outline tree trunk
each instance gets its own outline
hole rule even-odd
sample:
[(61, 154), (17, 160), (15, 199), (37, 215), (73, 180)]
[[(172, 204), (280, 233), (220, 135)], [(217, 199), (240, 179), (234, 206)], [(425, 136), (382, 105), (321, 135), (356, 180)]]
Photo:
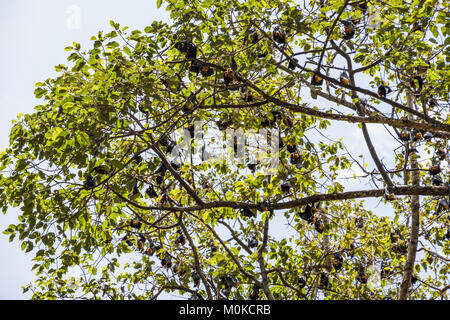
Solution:
[[(408, 256), (405, 265), (403, 274), (403, 278), (400, 286), (399, 297), (400, 300), (404, 300), (408, 298), (409, 289), (411, 284), (411, 277), (414, 271), (415, 260), (417, 249), (419, 229), (420, 219), (420, 214), (419, 210), (420, 208), (419, 195), (411, 195), (411, 227), (409, 247), (408, 252)], [(418, 166), (416, 158), (413, 155), (410, 159), (411, 170), (412, 168), (414, 170), (411, 173), (411, 182), (413, 187), (419, 186), (420, 182), (420, 175), (419, 171), (415, 170)], [(411, 108), (413, 107), (413, 102), (412, 93), (408, 91), (407, 95), (407, 99), (408, 107)], [(407, 115), (411, 118), (412, 118), (412, 115)]]

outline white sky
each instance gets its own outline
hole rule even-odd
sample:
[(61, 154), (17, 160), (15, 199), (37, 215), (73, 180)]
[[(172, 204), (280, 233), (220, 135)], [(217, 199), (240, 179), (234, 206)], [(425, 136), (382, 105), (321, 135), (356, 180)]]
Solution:
[[(90, 38), (100, 30), (107, 31), (111, 29), (108, 21), (113, 20), (124, 26), (129, 26), (130, 30), (143, 28), (155, 20), (168, 19), (168, 13), (162, 9), (156, 9), (156, 0), (130, 0), (126, 1), (112, 0), (80, 1), (54, 0), (18, 0), (14, 1), (0, 0), (0, 37), (2, 44), (0, 55), (0, 150), (8, 146), (8, 135), (11, 128), (11, 122), (18, 113), (32, 113), (34, 106), (40, 103), (34, 96), (35, 83), (57, 75), (53, 67), (58, 64), (66, 64), (67, 52), (63, 49), (74, 41), (81, 43), (83, 49), (90, 47)], [(7, 237), (0, 233), (0, 299), (28, 299), (30, 294), (22, 294), (21, 286), (33, 282), (34, 276), (31, 270), (33, 253), (26, 254), (20, 250), (20, 241), (9, 243)], [(362, 137), (361, 130), (355, 125), (339, 124), (337, 131), (341, 137), (348, 138), (346, 145), (357, 155), (364, 154), (371, 170), (373, 165)], [(378, 151), (385, 149), (380, 155), (389, 163), (392, 159), (392, 140), (387, 138), (385, 130), (380, 126), (370, 126), (370, 132), (377, 137), (375, 145)], [(69, 29), (68, 24), (69, 15), (67, 11), (72, 6), (80, 7), (80, 29)], [(0, 230), (3, 231), (10, 223), (15, 223), (20, 210), (10, 209), (6, 215), (0, 214)], [(371, 205), (367, 208), (374, 210), (379, 201), (373, 199), (366, 202)], [(369, 187), (351, 183), (350, 189)]]

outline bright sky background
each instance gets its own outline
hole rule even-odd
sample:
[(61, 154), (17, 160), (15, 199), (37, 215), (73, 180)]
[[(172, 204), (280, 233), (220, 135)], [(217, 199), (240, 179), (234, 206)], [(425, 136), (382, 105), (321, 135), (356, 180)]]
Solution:
[[(34, 96), (35, 83), (57, 75), (53, 67), (58, 64), (65, 64), (68, 53), (63, 49), (74, 41), (81, 43), (82, 48), (90, 47), (90, 38), (100, 30), (110, 31), (109, 21), (113, 20), (132, 29), (142, 29), (155, 20), (168, 20), (168, 13), (162, 9), (157, 9), (155, 0), (130, 0), (126, 1), (112, 0), (81, 1), (53, 0), (17, 0), (13, 1), (1, 0), (0, 7), (0, 38), (2, 42), (0, 53), (0, 150), (8, 146), (8, 135), (12, 126), (11, 121), (20, 113), (32, 113), (34, 106), (40, 103)], [(31, 270), (33, 253), (26, 254), (20, 250), (20, 241), (9, 243), (7, 237), (0, 233), (0, 299), (28, 299), (31, 294), (23, 294), (21, 287), (34, 281), (34, 276)], [(374, 166), (369, 157), (359, 128), (355, 125), (341, 124), (335, 129), (341, 137), (348, 138), (346, 145), (357, 155), (364, 154), (371, 170)], [(371, 131), (376, 137), (375, 145), (381, 157), (389, 163), (392, 158), (392, 139), (388, 139), (382, 126), (369, 126)], [(3, 231), (9, 224), (17, 222), (17, 216), (20, 211), (16, 209), (10, 209), (6, 215), (0, 214), (0, 230)], [(69, 9), (73, 6), (80, 9), (80, 25), (78, 29), (69, 29), (70, 15)], [(368, 199), (368, 209), (375, 209), (379, 201)], [(351, 183), (350, 189), (369, 187)]]

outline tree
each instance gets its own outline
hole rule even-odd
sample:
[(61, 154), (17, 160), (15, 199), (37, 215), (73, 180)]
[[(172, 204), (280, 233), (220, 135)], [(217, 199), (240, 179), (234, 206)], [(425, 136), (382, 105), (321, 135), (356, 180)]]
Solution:
[[(165, 4), (174, 23), (155, 22), (143, 30), (130, 31), (111, 20), (112, 31), (92, 36), (93, 47), (84, 52), (78, 43), (66, 48), (71, 66), (58, 65), (59, 76), (37, 84), (35, 95), (43, 100), (33, 114), (20, 115), (10, 134), (10, 145), (1, 155), (1, 201), (3, 212), (20, 205), (19, 222), (3, 231), (13, 240), (17, 235), (25, 252), (33, 251), (37, 281), (24, 289), (33, 291), (34, 299), (72, 298), (155, 299), (167, 291), (195, 299), (447, 299), (448, 288), (449, 220), (448, 140), (450, 136), (449, 95), (449, 22), (447, 1), (312, 1), (300, 4), (288, 0), (260, 1), (195, 1), (171, 0)], [(370, 165), (347, 150), (334, 125), (359, 126), (371, 157)], [(382, 125), (391, 134), (394, 162), (385, 164), (367, 127), (373, 124)], [(357, 168), (362, 174), (354, 179), (360, 190), (348, 190), (337, 179), (340, 173)], [(376, 198), (392, 209), (384, 216), (366, 209), (364, 198)], [(75, 265), (84, 272), (76, 284), (65, 274)], [(278, 224), (287, 222), (290, 232), (275, 233)], [(256, 148), (260, 155), (251, 159), (251, 148), (263, 144), (272, 148)], [(226, 145), (222, 157), (209, 147)], [(249, 132), (264, 129), (253, 144)]]

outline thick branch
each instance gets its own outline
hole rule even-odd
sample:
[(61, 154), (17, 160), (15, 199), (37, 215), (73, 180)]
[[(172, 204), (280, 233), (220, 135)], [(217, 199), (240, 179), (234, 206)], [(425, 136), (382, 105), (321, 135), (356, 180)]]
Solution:
[[(399, 298), (401, 300), (407, 299), (411, 282), (411, 277), (413, 273), (417, 249), (419, 232), (420, 220), (420, 204), (418, 195), (412, 195), (411, 198), (411, 227), (409, 247), (407, 259), (405, 265), (403, 277), (400, 287)], [(412, 185), (414, 187), (418, 187), (420, 183), (420, 175), (419, 171), (414, 171), (411, 173)], [(410, 159), (410, 164), (412, 169), (418, 168), (417, 160), (413, 155)], [(411, 92), (407, 92), (407, 96), (408, 106), (412, 108), (413, 102), (413, 98)], [(412, 117), (410, 114), (409, 116), (411, 119)]]
[(263, 287), (262, 288), (264, 292), (269, 300), (275, 300), (275, 299), (271, 292), (268, 284), (267, 271), (265, 267), (265, 262), (262, 254), (267, 246), (268, 236), (269, 223), (270, 219), (269, 216), (266, 216), (264, 223), (263, 240), (261, 245), (257, 253), (257, 259), (260, 267)]
[(202, 270), (200, 266), (200, 259), (198, 253), (197, 248), (194, 243), (183, 222), (180, 214), (179, 223), (181, 228), (188, 241), (194, 256), (195, 268), (197, 273), (200, 277), (205, 287), (208, 297), (209, 300), (212, 300), (212, 296), (211, 292), (207, 279)]
[[(378, 197), (383, 197), (385, 190), (383, 189), (370, 189), (372, 190), (351, 191), (339, 193), (323, 194), (317, 194), (294, 200), (272, 204), (272, 208), (275, 210), (288, 209), (322, 201), (329, 201), (348, 200), (361, 198)], [(214, 201), (205, 203), (201, 205), (182, 207), (145, 206), (140, 205), (126, 198), (116, 191), (110, 188), (119, 198), (134, 206), (143, 210), (183, 211), (188, 212), (198, 211), (207, 209), (224, 208), (242, 209), (246, 208), (251, 209), (258, 209), (259, 205), (255, 203), (250, 203), (234, 201)], [(393, 191), (397, 196), (406, 195), (441, 196), (446, 196), (449, 192), (449, 186), (421, 186), (417, 187), (407, 186), (397, 186), (393, 187)]]

